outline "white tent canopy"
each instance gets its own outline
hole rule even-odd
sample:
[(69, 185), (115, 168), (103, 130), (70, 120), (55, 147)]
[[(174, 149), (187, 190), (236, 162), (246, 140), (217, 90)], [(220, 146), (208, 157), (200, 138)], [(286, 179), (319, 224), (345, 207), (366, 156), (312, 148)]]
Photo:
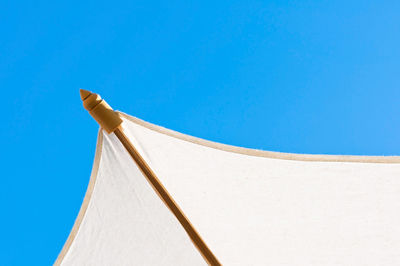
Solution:
[[(329, 156), (285, 154), (246, 149), (214, 143), (185, 135), (150, 124), (121, 113), (125, 133), (174, 199), (220, 262), (225, 265), (400, 265), (400, 157)], [(94, 165), (87, 192), (76, 222), (56, 264), (72, 265), (205, 265), (204, 260), (178, 221), (153, 189), (115, 135), (100, 131)]]

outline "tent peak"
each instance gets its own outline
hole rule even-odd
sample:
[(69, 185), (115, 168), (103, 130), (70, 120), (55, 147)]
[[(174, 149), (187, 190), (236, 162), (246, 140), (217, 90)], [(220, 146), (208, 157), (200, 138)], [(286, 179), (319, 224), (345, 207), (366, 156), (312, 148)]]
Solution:
[(80, 92), (81, 100), (82, 98), (84, 108), (89, 111), (90, 115), (98, 122), (101, 127), (107, 131), (107, 133), (112, 133), (121, 125), (122, 121), (118, 113), (113, 110), (98, 94), (85, 90), (81, 89)]

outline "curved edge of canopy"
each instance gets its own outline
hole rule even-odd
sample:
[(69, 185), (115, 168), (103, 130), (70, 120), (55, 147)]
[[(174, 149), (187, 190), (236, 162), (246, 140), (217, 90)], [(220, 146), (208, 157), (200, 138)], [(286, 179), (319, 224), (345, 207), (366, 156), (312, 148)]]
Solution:
[(203, 139), (188, 135), (150, 123), (140, 119), (121, 112), (117, 111), (122, 117), (132, 122), (154, 131), (179, 139), (200, 145), (224, 151), (247, 155), (251, 156), (264, 157), (275, 159), (279, 159), (301, 161), (328, 162), (347, 162), (370, 163), (400, 163), (400, 156), (366, 156), (344, 155), (333, 155), (311, 154), (304, 154), (288, 153), (268, 151), (246, 148), (224, 144)]
[(62, 261), (69, 250), (78, 232), (83, 219), (85, 215), (95, 186), (102, 151), (103, 137), (102, 130), (100, 127), (98, 134), (96, 147), (95, 156), (93, 164), (90, 178), (89, 182), (80, 210), (68, 237), (65, 243), (54, 264), (55, 265), (61, 265)]

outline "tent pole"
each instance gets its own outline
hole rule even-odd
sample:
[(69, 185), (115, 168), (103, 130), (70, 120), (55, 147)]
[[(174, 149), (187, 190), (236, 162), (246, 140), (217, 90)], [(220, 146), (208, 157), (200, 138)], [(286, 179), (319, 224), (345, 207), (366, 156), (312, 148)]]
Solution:
[(222, 265), (211, 251), (189, 220), (184, 214), (172, 197), (140, 154), (129, 140), (123, 131), (121, 125), (123, 121), (115, 111), (98, 95), (85, 90), (80, 91), (82, 101), (84, 106), (104, 130), (108, 133), (114, 133), (120, 141), (146, 178), (160, 198), (166, 205), (178, 220), (190, 238), (205, 260), (210, 265)]

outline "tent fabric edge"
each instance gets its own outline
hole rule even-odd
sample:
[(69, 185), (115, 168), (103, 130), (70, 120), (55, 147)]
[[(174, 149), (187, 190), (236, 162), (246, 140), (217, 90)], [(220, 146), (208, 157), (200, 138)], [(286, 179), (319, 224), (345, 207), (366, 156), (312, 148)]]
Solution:
[(78, 232), (81, 225), (83, 219), (86, 213), (95, 185), (97, 177), (101, 156), (102, 152), (103, 138), (102, 129), (100, 128), (98, 132), (95, 154), (94, 160), (90, 177), (87, 189), (79, 211), (78, 215), (75, 220), (74, 224), (63, 247), (60, 252), (54, 264), (54, 265), (59, 266), (62, 262), (69, 250)]
[(287, 153), (254, 149), (247, 148), (224, 144), (203, 139), (182, 133), (160, 126), (151, 123), (129, 115), (119, 111), (116, 112), (122, 116), (122, 117), (134, 123), (142, 126), (146, 128), (169, 136), (196, 144), (220, 150), (230, 152), (246, 155), (260, 157), (264, 157), (274, 159), (278, 159), (300, 161), (327, 162), (343, 162), (366, 163), (400, 163), (400, 156), (373, 156), (339, 155), (306, 154)]

